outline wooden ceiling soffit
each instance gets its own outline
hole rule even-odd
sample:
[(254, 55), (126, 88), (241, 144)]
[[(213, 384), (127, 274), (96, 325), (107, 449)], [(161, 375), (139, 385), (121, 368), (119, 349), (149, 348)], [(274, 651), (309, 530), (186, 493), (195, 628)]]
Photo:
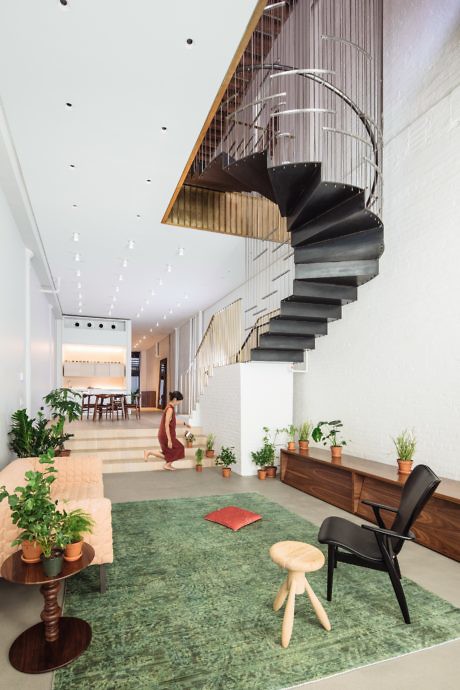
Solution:
[(277, 205), (263, 197), (241, 192), (221, 192), (188, 185), (184, 185), (180, 190), (167, 219), (166, 223), (171, 225), (215, 232), (236, 236), (253, 238), (278, 242), (285, 242), (289, 237), (286, 226), (286, 219), (282, 218)]

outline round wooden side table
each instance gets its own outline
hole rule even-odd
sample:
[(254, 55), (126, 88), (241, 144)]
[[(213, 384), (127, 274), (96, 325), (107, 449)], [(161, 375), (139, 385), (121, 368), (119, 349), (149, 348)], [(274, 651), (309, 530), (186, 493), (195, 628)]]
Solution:
[(288, 647), (292, 633), (294, 620), (295, 596), (306, 592), (309, 598), (316, 615), (322, 625), (328, 632), (332, 629), (327, 615), (324, 609), (307, 580), (306, 573), (316, 571), (324, 565), (325, 559), (323, 553), (317, 548), (312, 545), (295, 541), (284, 541), (274, 544), (270, 549), (270, 557), (277, 564), (288, 571), (288, 575), (281, 585), (274, 602), (273, 607), (275, 611), (280, 609), (287, 597), (287, 602), (282, 627), (281, 643), (284, 648)]
[(55, 577), (46, 577), (40, 564), (25, 564), (21, 559), (22, 551), (18, 551), (5, 560), (1, 569), (1, 575), (4, 579), (13, 583), (28, 585), (41, 585), (40, 590), (44, 598), (44, 607), (40, 617), (44, 621), (27, 629), (16, 638), (9, 651), (9, 660), (13, 667), (22, 672), (35, 674), (52, 671), (66, 665), (82, 654), (90, 644), (92, 633), (90, 624), (78, 618), (61, 616), (61, 610), (57, 601), (57, 595), (60, 588), (60, 581), (72, 576), (86, 568), (94, 560), (95, 552), (93, 547), (84, 543), (82, 556), (78, 561), (70, 562), (65, 561), (61, 573)]

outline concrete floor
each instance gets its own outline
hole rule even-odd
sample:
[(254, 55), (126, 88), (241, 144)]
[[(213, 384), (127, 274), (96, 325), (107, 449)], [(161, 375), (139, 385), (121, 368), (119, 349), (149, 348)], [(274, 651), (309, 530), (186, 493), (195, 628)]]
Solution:
[[(235, 475), (229, 480), (224, 480), (217, 469), (206, 469), (201, 475), (192, 470), (182, 470), (175, 473), (161, 472), (104, 475), (105, 495), (115, 502), (222, 494), (237, 492), (259, 492), (319, 526), (325, 517), (332, 514), (354, 519), (351, 515), (273, 480), (261, 482), (256, 478), (245, 478)], [(408, 655), (298, 687), (322, 690), (363, 690), (368, 687), (377, 690), (458, 690), (460, 683), (460, 639), (438, 647)], [(0, 688), (15, 690), (51, 690), (52, 675), (29, 676), (16, 672), (8, 663), (8, 648), (20, 631), (37, 622), (42, 605), (42, 599), (37, 587), (15, 586), (0, 580)], [(400, 560), (403, 573), (420, 585), (460, 607), (460, 564), (410, 542), (403, 549)], [(395, 616), (400, 614), (395, 601)]]

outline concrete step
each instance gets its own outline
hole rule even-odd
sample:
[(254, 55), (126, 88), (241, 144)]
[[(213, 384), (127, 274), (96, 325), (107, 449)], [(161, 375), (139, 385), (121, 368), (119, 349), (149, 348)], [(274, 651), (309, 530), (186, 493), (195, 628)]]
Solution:
[[(121, 460), (103, 461), (103, 473), (140, 472), (163, 470), (164, 461), (159, 459), (149, 459), (148, 461), (140, 460), (137, 458), (128, 458)], [(195, 468), (195, 460), (191, 458), (187, 457), (185, 459), (174, 462), (174, 465), (178, 470)], [(204, 471), (208, 468), (214, 467), (215, 463), (214, 459), (203, 458), (203, 465)]]
[[(141, 447), (115, 448), (105, 449), (101, 448), (95, 449), (85, 449), (72, 451), (72, 457), (75, 458), (91, 455), (101, 458), (103, 462), (108, 461), (131, 459), (136, 459), (143, 460), (144, 449), (152, 451), (159, 452), (160, 448), (158, 444), (150, 443)], [(191, 448), (185, 448), (185, 457), (194, 460), (196, 451), (199, 446), (195, 446)]]
[[(127, 448), (144, 448), (159, 447), (156, 430), (150, 430), (144, 436), (134, 437), (108, 437), (84, 438), (78, 436), (68, 440), (64, 446), (71, 451), (77, 451), (90, 454), (97, 450), (107, 450), (112, 449), (119, 450)], [(200, 446), (204, 447), (206, 443), (206, 436), (202, 435), (195, 435), (194, 447)], [(179, 440), (185, 445), (183, 435), (178, 435)]]

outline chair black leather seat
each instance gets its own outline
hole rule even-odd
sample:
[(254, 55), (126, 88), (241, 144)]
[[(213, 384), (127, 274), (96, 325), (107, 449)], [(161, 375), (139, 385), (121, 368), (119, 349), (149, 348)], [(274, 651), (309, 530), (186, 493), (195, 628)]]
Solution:
[(339, 517), (330, 517), (323, 520), (318, 537), (319, 543), (326, 543), (333, 542), (338, 545), (357, 555), (370, 560), (382, 563), (383, 559), (375, 534), (371, 532), (364, 531), (361, 526)]
[[(428, 466), (418, 464), (404, 483), (399, 508), (393, 507), (367, 500), (362, 501), (373, 509), (377, 525), (358, 525), (340, 517), (328, 517), (321, 525), (318, 537), (319, 543), (328, 544), (327, 599), (332, 601), (333, 575), (338, 562), (346, 563), (387, 572), (389, 576), (405, 622), (410, 624), (410, 617), (401, 580), (401, 574), (397, 556), (406, 541), (416, 538), (409, 530), (441, 481)], [(381, 509), (396, 514), (391, 527), (387, 529), (380, 513)]]

